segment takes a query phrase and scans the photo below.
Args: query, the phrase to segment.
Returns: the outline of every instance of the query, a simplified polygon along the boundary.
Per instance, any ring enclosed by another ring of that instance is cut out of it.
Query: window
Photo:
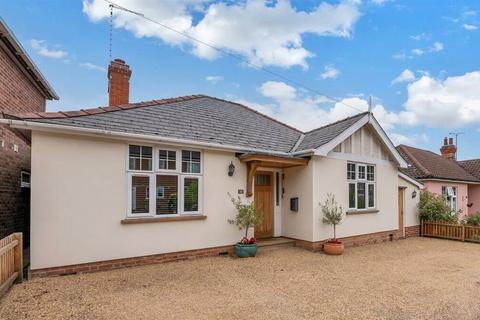
[[[129,145],[129,169],[133,170],[152,171],[152,147],[141,146],[133,145]]]
[[[134,145],[130,145],[128,170],[129,184],[129,208],[128,215],[136,217],[141,216],[159,216],[185,214],[200,214],[202,209],[202,198],[201,151],[181,150],[158,148]],[[152,163],[158,164],[152,169]],[[181,167],[179,155],[181,155]],[[137,172],[139,171],[151,171],[149,172]]]
[[[347,179],[351,180],[355,180],[356,174],[356,165],[352,163],[348,163],[347,166]]]
[[[160,170],[176,170],[176,151],[168,150],[159,150],[158,154],[159,156],[159,162],[158,160]]]
[[[187,173],[200,173],[200,152],[196,151],[188,151],[182,150],[182,172]]]
[[[174,175],[156,175],[157,196],[156,203],[156,215],[177,214],[178,210],[178,204],[177,200],[178,190],[178,176]],[[159,190],[163,191],[160,198]]]
[[[30,188],[30,173],[25,171],[21,171],[21,188]]]
[[[132,198],[131,205],[131,214],[149,214],[150,210],[149,209],[149,183],[150,185],[149,177],[147,176],[131,175],[131,187],[132,193],[131,200]]]
[[[442,186],[442,194],[445,199],[450,206],[450,207],[452,210],[453,211],[457,211],[457,188],[455,187]]]
[[[375,191],[376,187],[375,180],[375,166],[371,165],[351,163],[347,163],[348,196],[348,203],[349,209],[362,210],[369,208],[375,208]]]
[[[184,192],[183,211],[188,213],[195,212],[199,211],[199,177],[184,177]]]

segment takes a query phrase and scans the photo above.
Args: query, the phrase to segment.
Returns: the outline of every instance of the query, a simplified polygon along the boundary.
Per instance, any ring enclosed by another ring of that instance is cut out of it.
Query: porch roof
[[[253,183],[254,177],[258,168],[262,167],[273,168],[285,168],[301,166],[306,166],[310,159],[308,158],[302,158],[286,156],[282,156],[263,154],[252,153],[249,153],[238,156],[239,160],[247,164],[247,185],[246,196],[249,197],[253,195]]]

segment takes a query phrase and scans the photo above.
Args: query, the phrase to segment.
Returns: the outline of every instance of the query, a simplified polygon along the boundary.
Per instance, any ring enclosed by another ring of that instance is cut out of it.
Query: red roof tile
[[[466,171],[457,161],[444,158],[437,154],[430,151],[403,145],[399,145],[397,149],[409,164],[408,168],[401,171],[417,179],[438,179],[463,181],[480,182],[480,178],[477,177]]]

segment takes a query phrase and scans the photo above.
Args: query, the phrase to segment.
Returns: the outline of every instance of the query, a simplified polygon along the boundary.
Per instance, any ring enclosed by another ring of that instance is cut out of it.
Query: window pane
[[[365,183],[357,183],[357,208],[360,209],[365,209],[366,207],[366,197]]]
[[[367,166],[367,180],[372,181],[376,180],[375,179],[375,167],[373,166]]]
[[[200,173],[200,156],[201,158],[200,152],[194,151],[188,151],[182,150],[182,172],[193,173]]]
[[[132,199],[131,200],[132,206],[131,210],[132,214],[145,214],[149,213],[149,177],[141,176],[132,176],[132,186],[131,195]]]
[[[156,198],[156,215],[173,214],[177,214],[178,210],[177,209],[178,177],[170,175],[156,175],[156,191],[157,189]]]
[[[374,184],[369,184],[368,187],[368,207],[374,207],[375,205],[375,188]]]
[[[152,147],[148,147],[133,145],[129,145],[129,170],[152,170]]]
[[[185,178],[184,181],[184,211],[187,212],[195,212],[199,210],[198,205],[198,178]]]
[[[364,165],[359,165],[358,168],[358,179],[364,180],[366,177],[366,173],[365,171],[366,169]]]
[[[164,170],[176,170],[176,151],[159,150],[159,169]]]
[[[355,208],[355,185],[354,183],[350,183],[349,186],[349,208]]]
[[[270,176],[269,174],[257,174],[255,177],[255,185],[260,186],[267,186],[271,185]]]
[[[347,179],[351,180],[355,180],[356,176],[355,164],[349,163],[347,165]]]

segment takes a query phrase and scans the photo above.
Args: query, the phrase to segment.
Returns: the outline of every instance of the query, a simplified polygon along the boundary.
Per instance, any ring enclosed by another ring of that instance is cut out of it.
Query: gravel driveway
[[[293,247],[271,249],[260,252],[256,258],[240,259],[227,257],[209,258],[96,273],[34,280],[15,286],[0,301],[0,319],[255,319],[480,319],[480,245],[435,239],[413,238],[406,240],[348,249],[344,256],[334,257]]]

